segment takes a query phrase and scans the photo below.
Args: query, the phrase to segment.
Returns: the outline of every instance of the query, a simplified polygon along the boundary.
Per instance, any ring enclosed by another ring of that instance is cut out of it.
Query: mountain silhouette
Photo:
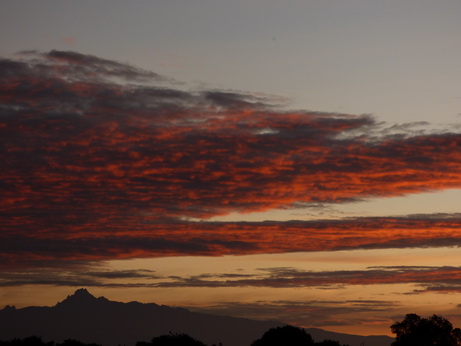
[[[77,305],[81,306],[82,305],[89,305],[94,304],[99,301],[103,301],[107,302],[108,300],[107,299],[103,297],[97,298],[95,297],[86,290],[88,289],[80,288],[82,289],[77,289],[73,295],[69,295],[65,300],[56,304],[56,307],[68,306]]]
[[[134,346],[137,341],[149,341],[155,336],[173,333],[184,333],[209,345],[221,343],[225,346],[246,346],[256,339],[261,337],[268,329],[284,325],[284,323],[275,321],[257,321],[248,319],[192,312],[183,308],[171,307],[149,303],[130,302],[126,303],[111,301],[103,297],[96,298],[84,288],[77,290],[71,295],[53,307],[28,307],[19,309],[9,306],[0,311],[0,340],[10,340],[14,338],[22,338],[33,335],[40,336],[44,340],[52,340],[59,342],[68,339],[73,339],[88,343],[96,343],[105,346],[114,346],[121,345]],[[374,337],[373,343],[366,337],[332,333],[317,329],[306,329],[316,340],[333,339],[353,346],[361,344],[379,346],[389,346],[393,339],[384,336]],[[343,342],[340,336],[344,336],[352,342]]]

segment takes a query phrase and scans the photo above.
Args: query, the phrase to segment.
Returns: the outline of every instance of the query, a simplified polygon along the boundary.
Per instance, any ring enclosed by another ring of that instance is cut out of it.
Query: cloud
[[[103,287],[143,288],[178,288],[182,287],[219,288],[227,287],[238,288],[248,287],[283,288],[297,288],[306,287],[325,290],[340,290],[347,286],[362,285],[393,285],[409,284],[409,290],[404,294],[417,294],[431,292],[456,292],[461,291],[461,267],[449,266],[385,266],[351,270],[322,270],[318,271],[287,267],[280,267],[260,268],[250,272],[248,271],[216,273],[205,273],[188,276],[173,276],[157,275],[155,271],[143,269],[131,270],[110,270],[103,268],[97,261],[92,264],[75,264],[66,268],[65,264],[60,268],[48,266],[42,263],[38,268],[11,268],[2,270],[0,277],[0,286],[43,285]]]
[[[263,268],[250,276],[246,275],[233,277],[220,274],[205,274],[186,277],[171,277],[167,280],[155,283],[155,287],[270,287],[275,288],[308,287],[338,289],[348,285],[405,284],[403,283],[413,284],[426,288],[422,290],[415,290],[408,293],[419,293],[431,291],[448,291],[461,286],[461,267],[452,267],[448,266],[440,267],[417,267],[409,266],[391,267],[371,267],[361,270],[306,271],[294,268]]]
[[[446,284],[421,284],[422,289],[416,289],[411,292],[406,293],[409,294],[407,295],[432,292],[439,293],[457,293],[461,292],[461,284],[460,280],[455,280],[459,283],[454,285]]]
[[[18,55],[16,59],[0,59],[0,185],[2,192],[0,210],[2,259],[9,263],[64,257],[69,260],[188,254],[211,255],[366,248],[459,245],[459,219],[447,221],[433,234],[423,230],[421,221],[394,219],[364,219],[332,221],[278,223],[189,223],[179,221],[185,218],[206,218],[232,212],[248,212],[290,207],[301,204],[338,203],[364,198],[384,197],[461,187],[460,133],[420,131],[420,124],[384,128],[369,116],[282,110],[277,98],[259,94],[225,90],[187,90],[184,85],[163,76],[123,63],[75,52],[53,51],[46,53],[27,51]],[[427,220],[428,227],[439,227],[437,221]],[[333,236],[324,230],[332,228]]]
[[[29,265],[46,261],[92,261],[127,258],[195,255],[208,256],[239,255],[311,251],[328,251],[337,250],[461,246],[461,218],[459,214],[443,215],[424,215],[408,217],[368,217],[332,220],[298,221],[232,222],[198,222],[171,220],[160,220],[138,215],[131,219],[126,215],[122,215],[115,224],[110,222],[92,225],[87,223],[82,225],[77,218],[74,224],[68,223],[65,228],[54,225],[49,220],[60,216],[53,213],[35,216],[45,220],[43,230],[33,230],[33,224],[23,224],[22,229],[5,221],[0,238],[0,255],[2,266]],[[101,228],[94,231],[91,226]]]
[[[31,285],[52,285],[56,286],[93,287],[149,287],[149,280],[158,279],[159,277],[153,271],[144,269],[132,270],[113,270],[97,271],[97,265],[87,266],[82,266],[57,270],[50,270],[50,268],[45,266],[42,268],[30,270],[7,270],[2,272],[0,276],[0,287]]]

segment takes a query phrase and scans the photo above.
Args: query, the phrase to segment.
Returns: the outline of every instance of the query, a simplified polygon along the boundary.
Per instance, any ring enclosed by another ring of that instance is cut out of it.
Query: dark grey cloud
[[[425,291],[441,289],[444,287],[451,287],[455,284],[461,284],[461,267],[444,266],[440,267],[408,267],[402,266],[394,267],[372,267],[362,270],[305,271],[300,269],[287,267],[271,268],[262,268],[251,277],[227,277],[222,274],[215,274],[195,275],[187,277],[170,277],[171,281],[158,282],[157,287],[271,287],[275,288],[302,287],[330,288],[337,289],[346,285],[402,284],[402,283],[415,284],[426,287]]]
[[[159,278],[154,271],[145,269],[129,270],[113,270],[97,271],[98,265],[92,267],[88,266],[86,268],[78,267],[64,269],[62,268],[58,271],[47,268],[36,269],[32,271],[28,270],[19,270],[3,271],[0,275],[0,287],[12,286],[35,285],[48,285],[61,286],[84,287],[118,287],[122,288],[145,287],[149,287],[149,281]],[[143,283],[128,281],[128,279],[133,280],[143,279]]]
[[[32,270],[18,269],[3,270],[0,275],[0,286],[41,285],[104,287],[117,287],[134,288],[138,287],[163,288],[195,287],[208,288],[230,287],[235,288],[251,287],[294,288],[309,287],[317,289],[340,290],[348,286],[361,285],[377,285],[410,284],[407,294],[419,294],[429,292],[461,292],[461,267],[449,266],[387,266],[371,267],[361,270],[349,270],[309,271],[288,267],[262,268],[250,273],[246,271],[217,273],[205,273],[187,276],[177,276],[159,275],[153,271],[144,269],[134,270],[111,270],[103,268],[96,262],[91,265],[82,266],[78,263],[66,269],[65,265],[57,270],[50,267],[43,266]],[[355,303],[365,306],[369,303],[374,305],[374,301],[361,300]]]
[[[137,82],[153,80],[157,82],[166,81],[172,82],[173,80],[147,70],[132,66],[127,63],[122,63],[86,54],[82,54],[74,51],[63,51],[53,50],[47,53],[44,53],[34,50],[18,52],[18,55],[30,58],[25,61],[34,64],[43,75],[52,76],[56,75],[57,73],[62,74],[64,78],[72,78],[81,81],[82,79],[96,81],[102,76],[107,77],[119,77],[126,81],[133,81]]]

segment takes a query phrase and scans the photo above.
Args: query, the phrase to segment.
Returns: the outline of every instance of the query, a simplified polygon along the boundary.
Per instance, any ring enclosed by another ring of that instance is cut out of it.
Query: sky
[[[258,319],[274,319],[301,326],[362,335],[391,334],[389,326],[409,313],[441,315],[461,327],[461,190],[461,44],[460,0],[402,0],[212,1],[47,1],[0,1],[0,207],[0,301],[4,306],[53,305],[81,286],[110,300],[152,302],[205,312]]]

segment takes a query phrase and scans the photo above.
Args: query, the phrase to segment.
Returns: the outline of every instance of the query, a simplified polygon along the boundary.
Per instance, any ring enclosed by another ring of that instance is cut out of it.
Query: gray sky
[[[205,83],[213,87],[269,93],[288,98],[291,108],[354,114],[371,114],[385,121],[396,122],[428,121],[434,123],[455,123],[461,111],[461,47],[459,43],[461,3],[457,0],[399,0],[261,1],[177,1],[20,1],[3,1],[0,5],[0,54],[6,56],[21,50],[36,49],[46,51],[52,49],[72,50],[130,63],[187,82],[191,88],[197,83]]]

